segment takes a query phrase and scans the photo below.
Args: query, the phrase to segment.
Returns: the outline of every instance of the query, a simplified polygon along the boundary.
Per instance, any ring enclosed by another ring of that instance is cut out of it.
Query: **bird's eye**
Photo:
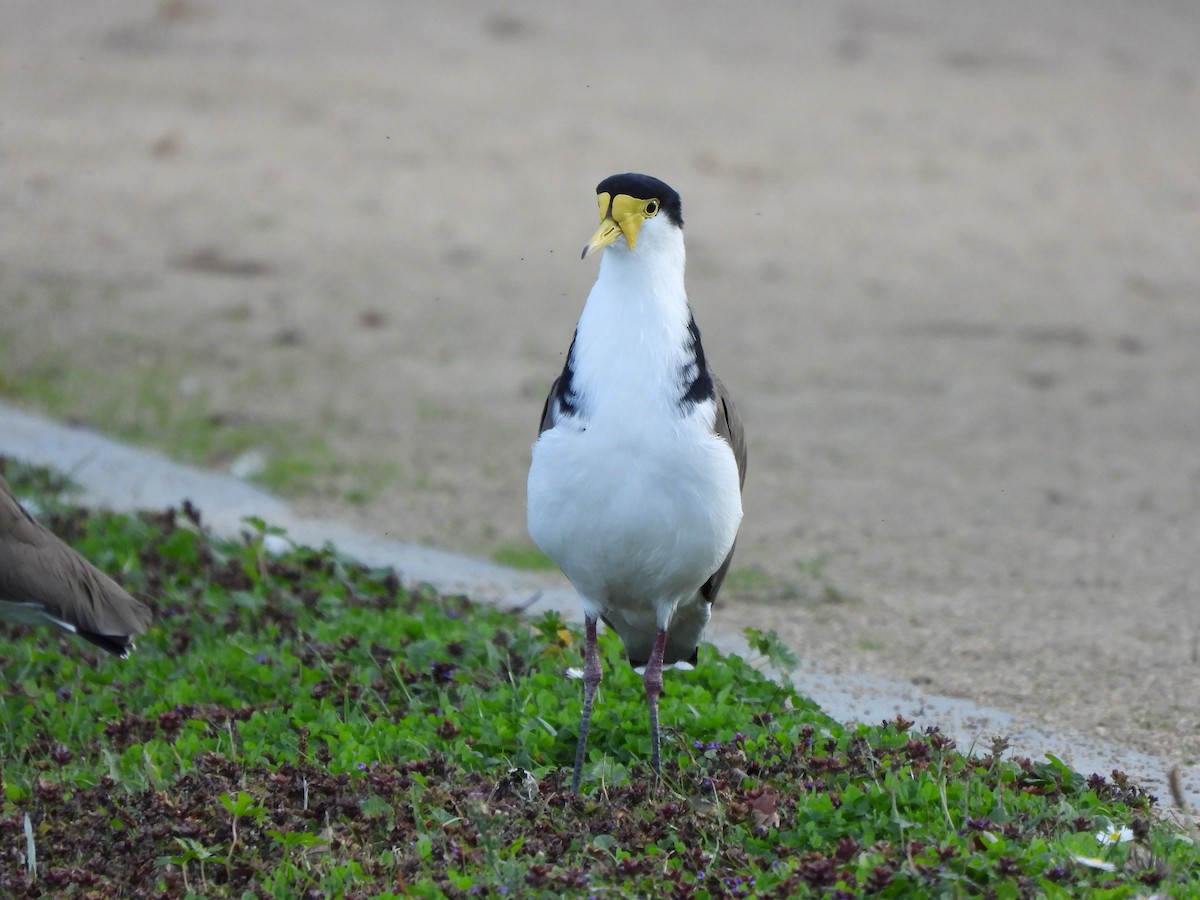
[[[646,216],[650,217],[656,215],[659,209],[660,203],[656,200],[649,200],[644,208]]]

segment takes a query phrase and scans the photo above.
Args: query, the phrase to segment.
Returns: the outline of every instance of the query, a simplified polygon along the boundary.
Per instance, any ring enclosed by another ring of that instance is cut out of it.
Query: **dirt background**
[[[396,3],[6,0],[0,7],[0,388],[34,382],[172,398],[217,420],[320,436],[334,464],[374,474],[366,499],[322,489],[300,496],[298,507],[403,539],[486,556],[524,546],[524,476],[544,392],[558,370],[596,266],[577,257],[594,224],[593,184],[614,171],[641,170],[666,179],[684,196],[692,302],[710,357],[744,410],[751,453],[742,539],[716,623],[777,629],[799,652],[834,670],[880,673],[1195,764],[1200,751],[1200,12],[1195,2],[801,3]],[[79,416],[103,430],[111,402]]]

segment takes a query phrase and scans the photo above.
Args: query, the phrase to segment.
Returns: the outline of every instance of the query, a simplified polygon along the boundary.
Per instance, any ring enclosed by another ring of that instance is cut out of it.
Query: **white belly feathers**
[[[693,604],[700,586],[716,571],[734,543],[742,515],[737,467],[729,444],[712,432],[713,402],[707,400],[668,423],[623,423],[622,429],[606,429],[603,422],[563,422],[542,434],[534,447],[528,488],[529,532],[537,544],[558,563],[580,593],[587,613],[606,617],[620,633],[637,624],[649,625],[647,632],[669,627],[678,604]]]

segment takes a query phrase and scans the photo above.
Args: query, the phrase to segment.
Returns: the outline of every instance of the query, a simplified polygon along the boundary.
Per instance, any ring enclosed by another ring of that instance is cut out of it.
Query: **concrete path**
[[[464,593],[481,602],[524,607],[531,616],[555,608],[571,621],[581,621],[576,595],[560,579],[524,572],[351,529],[341,523],[298,518],[282,500],[238,479],[181,465],[151,451],[133,448],[89,430],[69,427],[0,404],[0,453],[62,471],[83,487],[83,503],[124,511],[178,505],[186,498],[199,508],[210,528],[223,535],[237,535],[245,517],[255,516],[284,529],[295,542],[315,546],[333,543],[343,553],[371,566],[393,566],[406,583],[426,582],[447,593]],[[922,726],[937,725],[955,738],[960,749],[986,751],[994,734],[1010,740],[1010,753],[1038,760],[1050,753],[1084,774],[1124,771],[1157,795],[1163,808],[1173,806],[1167,780],[1173,762],[1069,732],[1052,732],[1005,712],[953,698],[930,695],[909,684],[874,677],[837,675],[821,671],[812,660],[806,660],[792,678],[800,689],[837,720],[875,722],[901,714]],[[746,640],[740,635],[715,630],[708,639],[723,652],[749,656]],[[1200,807],[1200,772],[1193,768],[1181,771],[1185,797],[1193,809]]]

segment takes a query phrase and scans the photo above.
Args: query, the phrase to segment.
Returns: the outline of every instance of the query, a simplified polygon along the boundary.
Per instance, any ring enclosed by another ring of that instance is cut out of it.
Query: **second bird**
[[[684,284],[685,254],[680,196],[664,182],[646,175],[625,174],[608,177],[596,187],[600,224],[583,254],[603,250],[598,277],[580,317],[563,371],[550,389],[533,452],[527,490],[528,528],[535,543],[560,566],[581,596],[585,617],[584,701],[573,776],[573,790],[580,788],[594,696],[602,676],[596,641],[597,619],[619,633],[631,664],[642,671],[649,711],[653,770],[661,772],[658,706],[664,665],[692,666],[713,604],[729,566],[742,516],[741,494],[747,457],[740,418],[724,387],[708,367]]]
[[[0,618],[27,624],[48,624],[78,636],[115,655],[125,657],[133,647],[133,639],[147,630],[153,618],[150,607],[131,597],[123,588],[39,523],[22,507],[4,479],[0,477]]]

